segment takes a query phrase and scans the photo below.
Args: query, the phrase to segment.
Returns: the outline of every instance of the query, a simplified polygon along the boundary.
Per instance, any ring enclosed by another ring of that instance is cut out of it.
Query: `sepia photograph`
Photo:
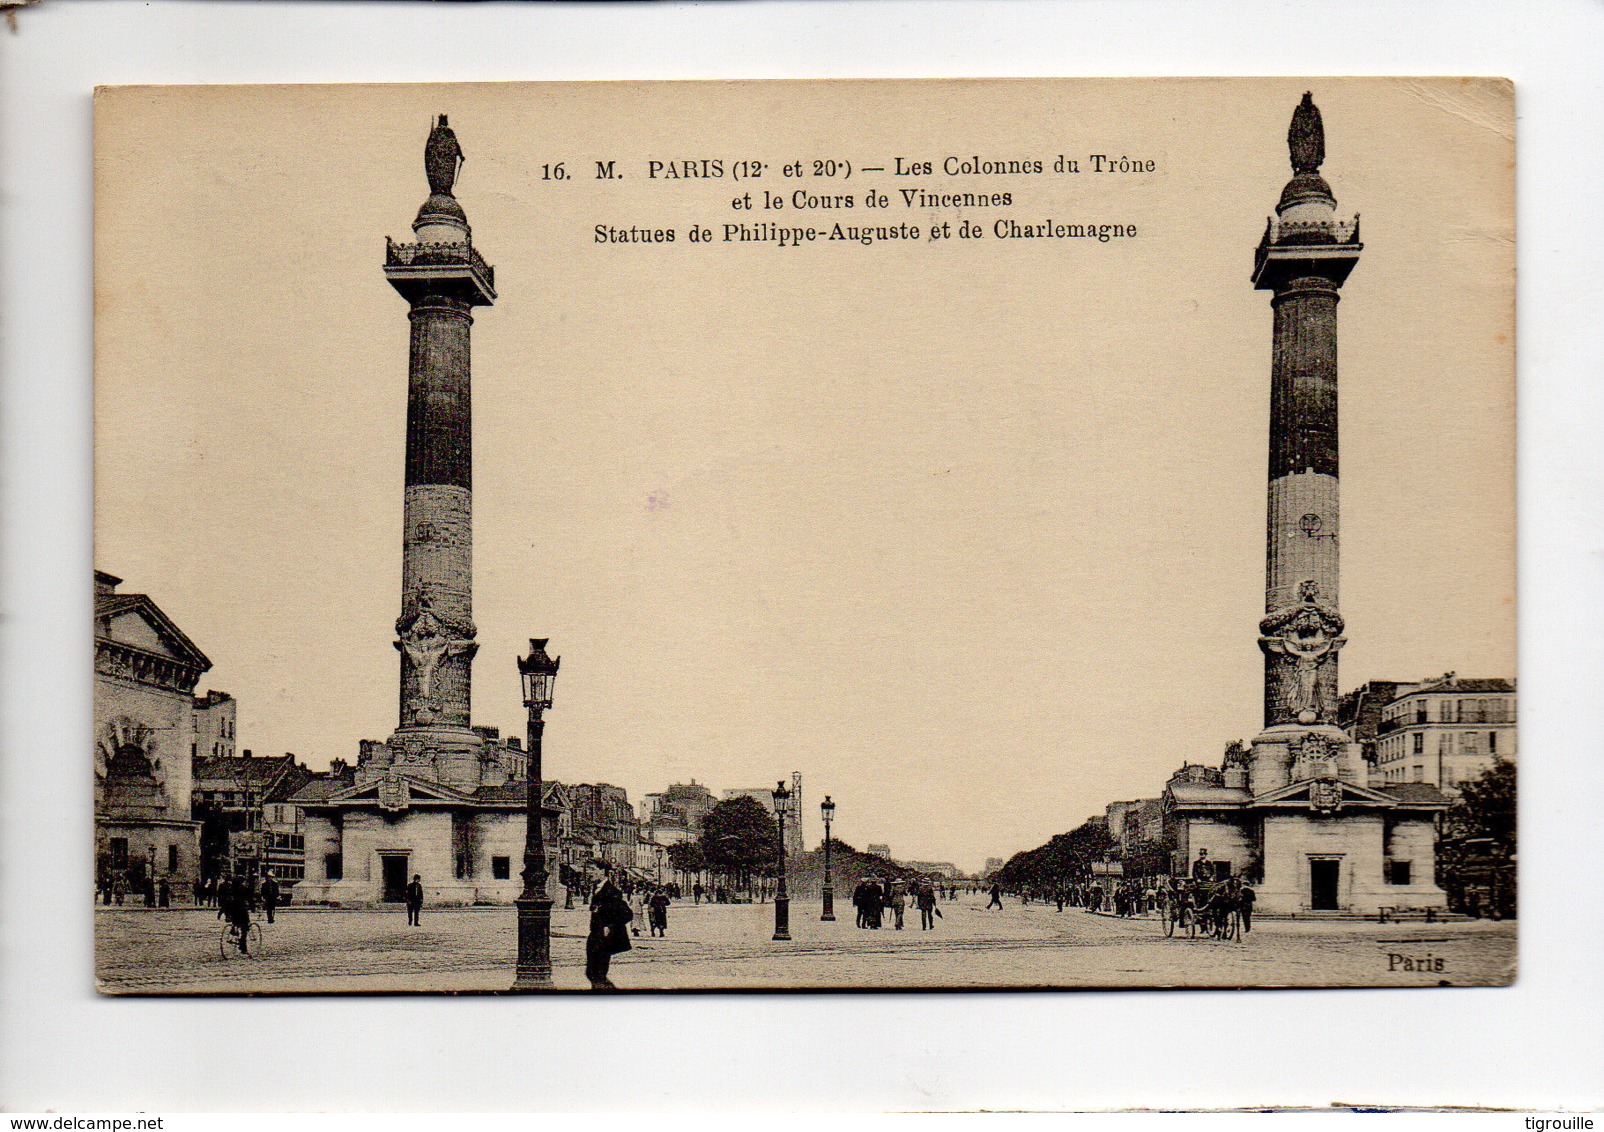
[[[1501,78],[1306,78],[102,86],[94,103],[94,565],[93,936],[97,988],[115,995],[1509,986],[1517,978],[1514,88]]]

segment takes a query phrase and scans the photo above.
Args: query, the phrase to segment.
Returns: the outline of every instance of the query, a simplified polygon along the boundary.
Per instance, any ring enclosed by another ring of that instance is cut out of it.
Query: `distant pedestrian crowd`
[[[937,902],[943,894],[949,900],[956,898],[958,888],[939,884],[929,878],[923,878],[869,877],[860,880],[853,891],[852,902],[857,911],[857,928],[869,930],[879,930],[888,914],[893,918],[895,930],[903,930],[906,910],[910,903],[919,910],[921,930],[934,930],[936,918],[943,917]]]

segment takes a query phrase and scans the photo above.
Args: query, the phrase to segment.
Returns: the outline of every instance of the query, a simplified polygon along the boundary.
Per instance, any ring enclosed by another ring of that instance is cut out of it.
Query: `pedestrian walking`
[[[1237,909],[1240,916],[1242,932],[1244,936],[1251,931],[1252,914],[1256,900],[1256,891],[1249,885],[1243,882],[1237,894]]]
[[[1003,907],[1001,898],[1002,894],[1000,884],[994,883],[990,890],[990,900],[987,906],[987,910],[994,908],[1001,910]]]
[[[628,895],[628,904],[632,913],[631,928],[631,935],[638,937],[640,924],[646,919],[645,913],[646,905],[644,892],[638,888],[634,888]]]
[[[877,878],[871,882],[870,899],[870,922],[871,930],[878,930],[883,926],[885,914],[890,908],[891,900],[891,886],[889,880]]]
[[[275,920],[275,910],[279,903],[280,891],[276,878],[270,873],[264,880],[261,887],[261,899],[267,922],[271,925]]]
[[[867,881],[860,879],[853,891],[852,902],[856,910],[856,926],[860,929],[868,928],[866,904]]]
[[[698,880],[693,886],[693,904],[699,905],[704,891],[702,884]]]
[[[894,930],[904,930],[904,918],[907,894],[905,881],[899,879],[889,883],[889,895],[888,902],[894,916]]]
[[[666,931],[668,924],[668,910],[671,900],[669,893],[665,890],[660,888],[653,893],[648,902],[651,934],[658,937],[666,937]]]
[[[928,885],[923,885],[917,890],[916,901],[920,911],[921,921],[921,930],[933,930],[935,926],[934,919],[942,914],[937,904],[936,895],[936,889]]]
[[[421,874],[414,874],[412,880],[407,886],[404,893],[407,918],[407,925],[412,926],[421,926],[421,911],[424,900],[424,891],[421,882]]]
[[[163,877],[159,883],[157,891],[157,906],[164,908],[170,907],[171,903],[171,884],[167,878]]]
[[[612,881],[609,868],[601,862],[593,862],[590,868],[592,877],[596,882],[590,906],[590,924],[586,942],[586,976],[593,990],[617,990],[609,978],[611,956],[631,949],[630,934],[626,929],[634,916],[618,886]]]

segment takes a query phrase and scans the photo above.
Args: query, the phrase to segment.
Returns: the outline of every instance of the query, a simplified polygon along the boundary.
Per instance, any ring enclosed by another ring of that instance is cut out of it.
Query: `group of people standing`
[[[860,929],[877,930],[881,928],[887,911],[893,916],[895,930],[903,930],[906,908],[910,902],[920,911],[921,930],[934,930],[936,918],[942,915],[937,904],[939,889],[929,878],[920,878],[910,881],[900,878],[882,878],[868,877],[859,881],[852,894],[852,901],[857,911],[857,925]]]
[[[104,905],[123,905],[131,897],[142,900],[145,907],[169,907],[172,902],[172,889],[170,881],[165,876],[157,879],[147,874],[131,877],[119,872],[102,878],[97,883],[97,894]]]

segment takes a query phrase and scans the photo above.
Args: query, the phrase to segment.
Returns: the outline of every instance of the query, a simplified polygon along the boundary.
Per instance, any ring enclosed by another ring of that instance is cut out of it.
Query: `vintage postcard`
[[[96,96],[95,940],[98,986],[109,994],[1504,985],[1516,976],[1513,89],[1502,79],[1275,79],[108,87]]]

